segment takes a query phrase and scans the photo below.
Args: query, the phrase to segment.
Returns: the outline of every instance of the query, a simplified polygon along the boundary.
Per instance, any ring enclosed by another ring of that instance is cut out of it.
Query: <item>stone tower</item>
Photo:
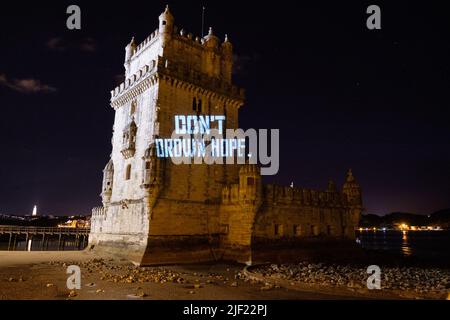
[[[185,261],[211,260],[211,248],[217,244],[219,229],[219,209],[223,186],[239,181],[238,167],[233,165],[220,165],[192,164],[174,165],[170,159],[156,158],[154,142],[156,138],[170,138],[174,129],[174,115],[226,115],[225,128],[238,128],[238,109],[243,103],[243,91],[232,85],[232,45],[226,36],[223,42],[209,28],[209,33],[202,39],[174,26],[174,17],[167,6],[165,10],[159,17],[159,27],[138,46],[133,38],[125,48],[125,81],[111,92],[111,105],[115,111],[111,158],[105,168],[101,195],[104,207],[94,208],[90,244],[96,249],[125,255],[136,263],[167,262],[177,259],[190,248],[190,253],[186,254]],[[166,247],[172,248],[171,252],[167,252]]]
[[[158,29],[137,46],[133,37],[125,49],[125,81],[111,92],[111,105],[115,112],[111,157],[104,169],[101,195],[103,206],[93,209],[89,244],[92,249],[125,257],[137,264],[152,264],[228,260],[250,263],[269,260],[287,250],[294,250],[289,257],[301,257],[298,250],[323,240],[330,249],[341,240],[353,243],[354,234],[362,209],[361,190],[350,170],[341,191],[331,181],[325,190],[263,184],[260,168],[256,165],[216,164],[174,164],[171,159],[157,157],[156,139],[170,138],[174,130],[175,115],[197,115],[225,116],[224,129],[238,129],[238,111],[244,102],[244,92],[232,84],[233,47],[226,35],[222,42],[210,28],[207,36],[200,38],[175,27],[173,14],[167,8],[159,17]]]

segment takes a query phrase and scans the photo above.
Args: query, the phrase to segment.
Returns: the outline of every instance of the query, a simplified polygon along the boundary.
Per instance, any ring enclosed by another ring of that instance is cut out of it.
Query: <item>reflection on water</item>
[[[410,256],[412,253],[411,248],[408,242],[408,235],[407,231],[402,231],[402,244],[401,248],[403,255],[408,256]]]
[[[375,231],[369,230],[367,231],[357,231],[357,243],[362,247],[369,250],[376,250],[387,251],[403,255],[404,256],[412,256],[431,257],[441,259],[450,259],[450,251],[448,247],[450,243],[450,231],[393,231],[389,230],[383,231]]]

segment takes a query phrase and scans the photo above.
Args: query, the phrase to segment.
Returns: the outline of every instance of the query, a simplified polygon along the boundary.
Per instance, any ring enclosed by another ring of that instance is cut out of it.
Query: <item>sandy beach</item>
[[[285,284],[246,278],[244,274],[242,265],[221,263],[213,264],[180,265],[151,267],[137,267],[124,260],[115,259],[110,257],[98,257],[87,251],[31,252],[12,252],[2,251],[0,255],[0,299],[12,300],[31,299],[60,300],[68,299],[83,300],[124,299],[155,299],[159,300],[174,299],[201,300],[218,299],[249,299],[253,300],[266,299],[395,299],[415,298],[384,292],[370,292],[366,289],[352,290],[322,286]],[[66,282],[69,275],[66,273],[68,265],[80,265],[81,273],[81,290],[67,290]]]

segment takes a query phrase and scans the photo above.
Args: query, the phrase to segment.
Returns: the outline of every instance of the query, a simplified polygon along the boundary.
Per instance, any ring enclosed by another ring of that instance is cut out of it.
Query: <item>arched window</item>
[[[200,113],[202,112],[202,101],[200,98],[198,104],[197,112]]]
[[[128,164],[126,168],[126,173],[125,180],[130,180],[131,176],[131,164]]]
[[[192,105],[193,111],[196,111],[197,109],[197,102],[195,96],[193,99]]]

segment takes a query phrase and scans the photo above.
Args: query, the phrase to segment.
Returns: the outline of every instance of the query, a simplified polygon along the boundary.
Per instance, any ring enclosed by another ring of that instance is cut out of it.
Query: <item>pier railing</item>
[[[23,226],[18,226],[0,225],[0,234],[31,234],[35,235],[40,234],[56,235],[60,234],[65,235],[88,235],[90,231],[90,228],[84,228],[62,227],[45,227]]]
[[[9,235],[9,238],[7,250],[17,250],[19,242],[25,243],[24,250],[30,251],[32,248],[32,242],[34,242],[33,250],[36,250],[36,240],[38,243],[39,250],[48,250],[49,242],[53,239],[58,240],[57,250],[64,250],[67,242],[71,242],[77,249],[84,249],[89,237],[90,228],[58,227],[46,227],[24,226],[0,225],[0,235]]]

